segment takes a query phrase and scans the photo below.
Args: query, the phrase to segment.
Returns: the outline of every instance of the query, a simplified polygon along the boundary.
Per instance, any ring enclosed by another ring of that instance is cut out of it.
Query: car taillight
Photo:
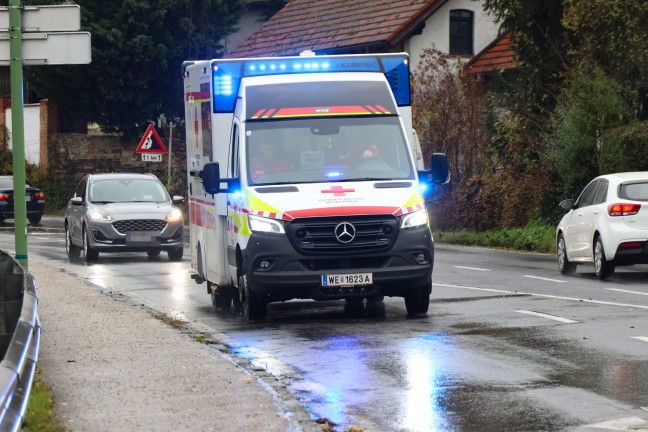
[[[4,201],[9,199],[9,195],[5,194],[0,194],[0,201]]]
[[[41,192],[34,194],[35,198],[38,200],[43,200],[44,198],[44,194]]]
[[[638,204],[617,203],[608,205],[608,214],[611,216],[627,216],[636,215],[639,211],[642,205]]]

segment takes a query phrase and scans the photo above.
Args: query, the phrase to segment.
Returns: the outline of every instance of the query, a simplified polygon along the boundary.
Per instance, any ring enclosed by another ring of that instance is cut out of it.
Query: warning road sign
[[[147,129],[142,138],[139,144],[136,149],[136,153],[164,154],[166,154],[167,150],[151,123]]]

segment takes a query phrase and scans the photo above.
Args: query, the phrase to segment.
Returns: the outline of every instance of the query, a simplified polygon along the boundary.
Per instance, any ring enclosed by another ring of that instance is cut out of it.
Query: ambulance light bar
[[[241,79],[247,77],[287,74],[346,72],[384,72],[399,107],[410,105],[409,70],[408,57],[401,54],[391,55],[372,55],[316,57],[285,57],[260,59],[222,60],[214,61],[212,65],[214,104],[214,112],[233,112],[240,85]]]

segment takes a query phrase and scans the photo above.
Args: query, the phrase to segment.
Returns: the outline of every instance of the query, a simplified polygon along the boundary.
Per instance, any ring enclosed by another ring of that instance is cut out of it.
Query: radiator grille
[[[160,220],[155,220],[146,219],[142,220],[126,220],[114,222],[113,225],[114,227],[119,233],[124,234],[129,231],[156,231],[161,232],[167,225],[166,221]]]

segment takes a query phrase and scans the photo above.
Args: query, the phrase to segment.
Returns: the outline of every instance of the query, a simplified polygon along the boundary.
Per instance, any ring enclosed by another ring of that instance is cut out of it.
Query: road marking
[[[563,280],[559,280],[547,278],[540,277],[536,276],[528,275],[521,275],[524,277],[529,278],[546,281],[560,283],[565,283],[568,281]]]
[[[635,336],[637,337],[632,337],[632,338],[646,342],[648,342],[648,337],[644,336]]]
[[[473,267],[457,266],[453,266],[454,268],[471,270],[488,272],[492,270],[489,269],[477,268]]]
[[[613,288],[605,288],[608,290],[622,292],[635,294],[644,295],[648,295],[648,293],[628,290]]]
[[[638,417],[629,417],[625,418],[617,419],[599,423],[586,425],[584,427],[603,429],[613,430],[618,431],[633,431],[646,430],[645,427],[648,423],[644,420]]]
[[[573,301],[577,301],[587,303],[599,304],[617,306],[646,309],[648,310],[648,306],[628,304],[595,300],[561,296],[543,294],[519,291],[513,291],[494,289],[474,287],[446,284],[442,284],[434,282],[433,285],[438,286],[443,286],[453,288],[457,288],[475,290],[515,295],[524,295],[541,297]]]
[[[516,312],[546,318],[557,321],[565,323],[577,323],[578,321],[573,320],[553,315],[525,310],[516,310]]]

